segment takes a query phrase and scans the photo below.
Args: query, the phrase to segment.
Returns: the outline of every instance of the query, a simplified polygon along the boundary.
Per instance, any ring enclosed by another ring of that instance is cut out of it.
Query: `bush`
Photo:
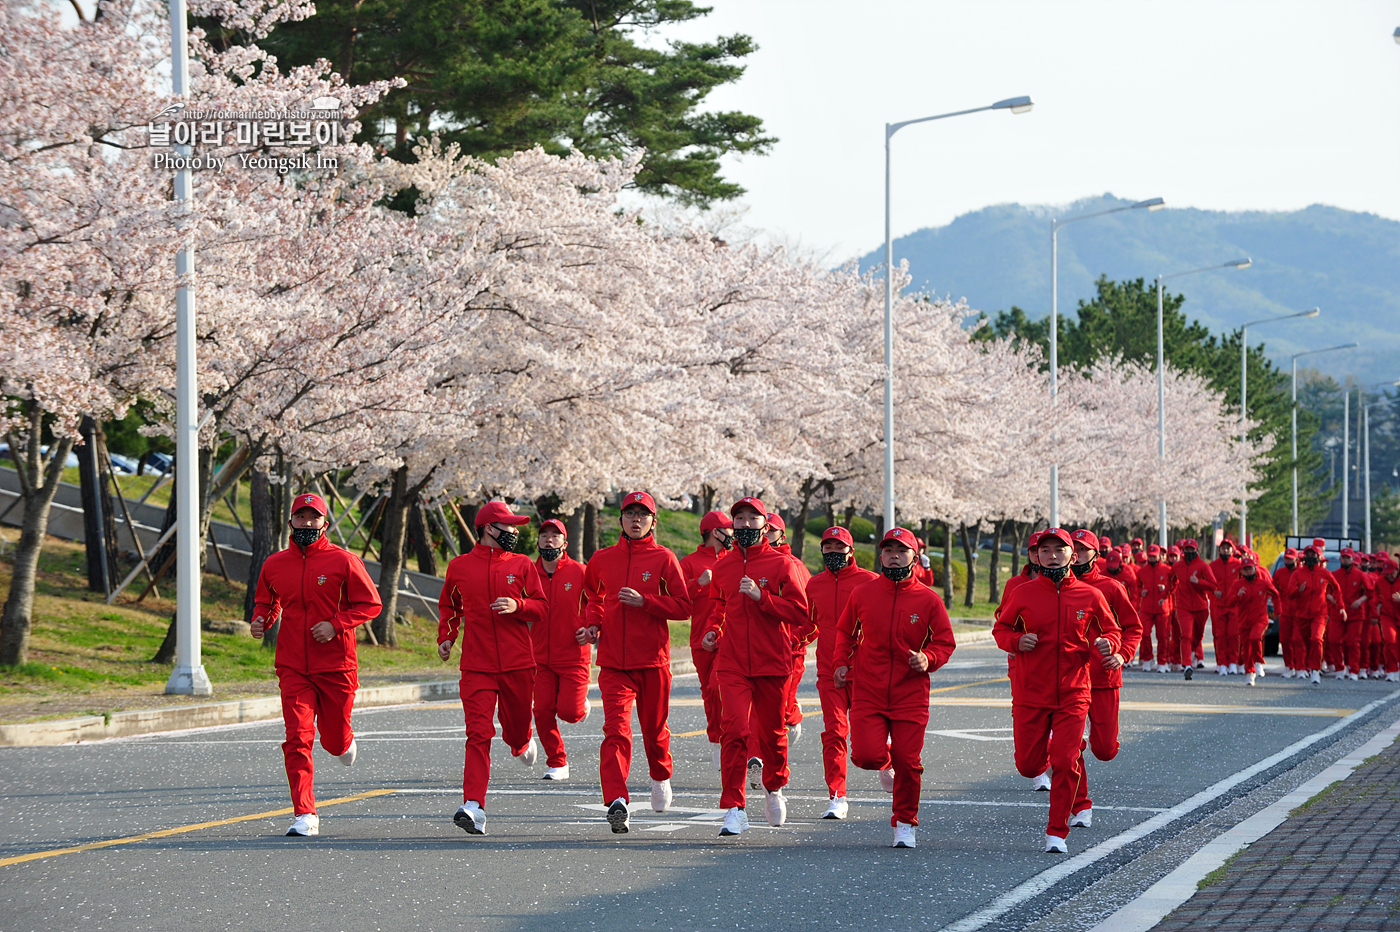
[[[875,556],[873,550],[863,549],[858,548],[855,552],[856,566],[869,570],[875,571]]]
[[[870,543],[875,532],[874,523],[862,517],[854,516],[851,521],[850,530],[854,540],[858,543]],[[808,520],[806,526],[807,531],[819,538],[828,526],[824,515],[819,515]]]

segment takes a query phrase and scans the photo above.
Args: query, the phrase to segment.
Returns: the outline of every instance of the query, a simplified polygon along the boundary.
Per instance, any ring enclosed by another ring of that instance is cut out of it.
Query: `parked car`
[[[173,456],[162,452],[151,452],[146,454],[145,458],[147,467],[158,473],[163,474],[168,473],[173,467]]]
[[[110,455],[113,471],[129,475],[135,475],[138,469],[138,461],[120,454],[112,453]]]

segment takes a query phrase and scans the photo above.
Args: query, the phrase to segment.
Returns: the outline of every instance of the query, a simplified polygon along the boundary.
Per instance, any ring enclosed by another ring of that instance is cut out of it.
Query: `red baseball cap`
[[[297,496],[293,503],[293,513],[304,508],[311,508],[322,516],[329,516],[329,510],[323,497],[314,493],[304,493]]]
[[[1246,552],[1242,558],[1242,562],[1247,565],[1258,565],[1259,562],[1257,554],[1250,552]]]
[[[1149,555],[1156,555],[1160,556],[1162,552],[1162,548],[1156,544],[1151,544],[1146,547],[1146,553]]]
[[[1111,568],[1121,567],[1123,563],[1122,555],[1116,551],[1113,551],[1107,558],[1107,565]]]
[[[1108,548],[1112,547],[1112,543],[1111,539],[1107,536],[1100,537],[1098,542],[1101,548]]]
[[[1325,550],[1326,542],[1324,538],[1315,538],[1311,544],[1312,548],[1320,553]]]
[[[1348,547],[1343,547],[1340,551],[1339,556],[1347,556],[1356,557],[1356,552],[1352,548]]]
[[[499,501],[490,501],[479,508],[475,517],[475,526],[480,527],[490,523],[501,523],[511,525],[522,525],[530,522],[530,517],[513,513],[507,503]]]
[[[1284,558],[1297,558],[1299,554],[1298,549],[1290,547],[1284,551]]]
[[[1189,538],[1180,542],[1180,549],[1184,551],[1186,549],[1199,549],[1197,541]]]
[[[780,515],[776,513],[768,513],[766,516],[768,526],[781,532],[786,532],[786,524]]]
[[[884,534],[879,547],[883,548],[888,543],[897,543],[909,549],[917,550],[917,539],[911,531],[902,527],[895,527]]]
[[[760,499],[753,497],[745,497],[735,502],[731,507],[729,512],[731,517],[735,516],[740,508],[749,508],[766,517],[768,513],[766,508]]]
[[[1182,552],[1181,548],[1175,545],[1168,548],[1168,555],[1174,555],[1181,556]]]
[[[641,505],[647,509],[654,517],[657,513],[657,509],[654,501],[652,497],[649,493],[642,491],[635,491],[627,494],[622,500],[619,507],[622,510],[635,505]]]
[[[853,548],[854,544],[852,536],[846,528],[838,526],[826,528],[821,537],[821,541],[836,540],[848,546]]]
[[[715,510],[707,512],[702,518],[700,524],[700,530],[702,534],[718,528],[732,528],[732,519],[723,512]]]
[[[567,537],[567,531],[563,522],[557,519],[548,519],[540,523],[540,533],[547,529],[552,529]]]
[[[1072,532],[1070,536],[1073,543],[1082,545],[1092,550],[1098,550],[1100,543],[1100,538],[1090,530],[1081,528]]]
[[[1144,545],[1144,540],[1140,537],[1136,537],[1131,540],[1130,545]]]
[[[1035,531],[1030,534],[1027,541],[1027,549],[1030,550],[1037,546],[1043,533],[1042,531]]]
[[[1048,538],[1053,537],[1063,542],[1066,546],[1073,547],[1074,543],[1072,536],[1069,532],[1061,528],[1048,528],[1041,531],[1037,544],[1042,543]]]

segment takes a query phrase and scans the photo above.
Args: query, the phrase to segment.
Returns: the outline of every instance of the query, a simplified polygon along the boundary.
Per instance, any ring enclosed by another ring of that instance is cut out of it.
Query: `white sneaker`
[[[1262,678],[1265,674],[1265,663],[1261,661],[1255,663],[1255,673]]]
[[[465,830],[469,834],[486,835],[484,828],[486,819],[484,811],[477,801],[467,800],[455,813],[453,819],[454,823]]]
[[[1359,673],[1359,679],[1363,680],[1368,679],[1368,671],[1363,669]],[[1358,679],[1358,675],[1354,673],[1351,677],[1353,680]]]
[[[669,780],[653,781],[651,793],[651,808],[656,812],[664,812],[670,807],[673,797],[671,785]]]
[[[894,788],[895,774],[893,768],[883,769],[878,772],[879,780],[883,790],[888,793],[892,793]]]
[[[747,767],[749,787],[753,789],[758,789],[762,788],[762,780],[763,762],[761,758],[755,757],[751,757],[748,761]]]
[[[551,767],[547,768],[542,776],[542,780],[555,781],[566,781],[570,779],[570,770],[568,764],[558,767]]]
[[[1233,675],[1238,675],[1244,672],[1243,666],[1233,662],[1230,666],[1230,673]]]
[[[1253,671],[1247,674],[1247,685],[1251,687],[1255,685],[1256,681],[1256,675]]]
[[[319,834],[319,819],[317,814],[309,813],[307,814],[296,815],[295,820],[286,832],[285,836],[314,836]]]
[[[1359,677],[1357,673],[1351,673],[1346,676],[1350,681],[1354,682],[1358,681]]]
[[[848,803],[845,796],[831,798],[828,807],[821,817],[823,819],[843,820],[847,817],[849,809]]]
[[[721,754],[721,745],[715,743],[712,747],[712,765],[717,772],[722,771]]]
[[[800,721],[787,727],[789,745],[795,744],[802,737],[802,724]]]
[[[1320,672],[1316,670],[1311,671],[1310,682],[1315,685],[1320,685]]]
[[[1067,854],[1067,846],[1066,839],[1048,834],[1045,837],[1045,852]]]
[[[1048,770],[1032,779],[1033,783],[1032,789],[1035,791],[1049,791],[1051,788],[1051,779]]]
[[[1157,665],[1154,661],[1144,661],[1141,668],[1146,672],[1155,672]]]
[[[726,813],[720,832],[720,837],[733,836],[741,834],[749,828],[749,822],[745,809],[738,807],[733,807]]]
[[[1229,676],[1229,670],[1227,666],[1222,665],[1218,665],[1217,670],[1218,675],[1223,676]]]
[[[765,813],[767,822],[772,826],[779,827],[785,823],[787,811],[786,800],[781,789],[766,793]]]
[[[1386,675],[1386,682],[1400,682],[1400,672],[1391,672]]]
[[[1205,665],[1203,659],[1197,659],[1195,663],[1195,669],[1205,669]]]
[[[606,817],[612,832],[616,834],[624,834],[629,832],[630,815],[628,806],[625,800],[618,798],[610,806],[607,812]]]
[[[1343,669],[1333,674],[1335,680],[1342,681],[1346,680],[1347,674]]]
[[[1146,668],[1150,671],[1150,667],[1146,666],[1144,662],[1139,660],[1135,660],[1128,664],[1128,668],[1134,670],[1142,670]],[[1150,665],[1150,662],[1146,663]]]
[[[517,757],[523,766],[530,768],[534,766],[538,758],[538,748],[533,737],[531,737],[526,747]]]
[[[350,766],[354,764],[357,758],[358,753],[357,740],[353,739],[348,749],[342,754],[338,758],[343,765]]]
[[[916,847],[915,836],[916,830],[915,826],[901,822],[897,822],[894,828],[894,838],[892,847],[897,848],[909,848],[911,849]]]
[[[1295,671],[1291,668],[1286,668],[1282,676],[1286,679],[1295,677]]]
[[[1088,828],[1092,827],[1092,808],[1088,808],[1072,815],[1068,823],[1071,828],[1075,827]]]

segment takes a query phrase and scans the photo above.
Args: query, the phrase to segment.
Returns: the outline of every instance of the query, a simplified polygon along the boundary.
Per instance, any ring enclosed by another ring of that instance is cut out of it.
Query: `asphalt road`
[[[565,729],[574,780],[544,784],[496,743],[486,837],[466,836],[450,819],[460,800],[462,749],[460,708],[449,703],[367,710],[355,714],[361,759],[351,770],[316,750],[322,834],[310,839],[285,838],[287,795],[276,722],[71,746],[0,750],[0,929],[506,930],[615,929],[938,929],[970,916],[1066,859],[1041,852],[1048,800],[1014,771],[1004,655],[994,646],[963,646],[935,677],[917,850],[890,849],[889,802],[874,774],[852,769],[850,820],[825,822],[818,714],[808,715],[804,737],[794,746],[788,825],[776,830],[763,823],[761,791],[751,795],[752,830],[739,838],[719,839],[718,774],[712,769],[695,678],[676,679],[672,708],[675,808],[662,816],[646,809],[649,786],[639,741],[634,756],[632,833],[615,837],[607,828],[596,782],[601,715]],[[1219,782],[1332,725],[1374,700],[1400,695],[1381,682],[1308,685],[1268,676],[1252,689],[1239,678],[1199,674],[1195,678],[1129,672],[1123,692],[1123,751],[1114,762],[1089,761],[1095,825],[1070,834],[1071,856],[1115,839]],[[799,694],[809,712],[819,709],[810,679]]]

